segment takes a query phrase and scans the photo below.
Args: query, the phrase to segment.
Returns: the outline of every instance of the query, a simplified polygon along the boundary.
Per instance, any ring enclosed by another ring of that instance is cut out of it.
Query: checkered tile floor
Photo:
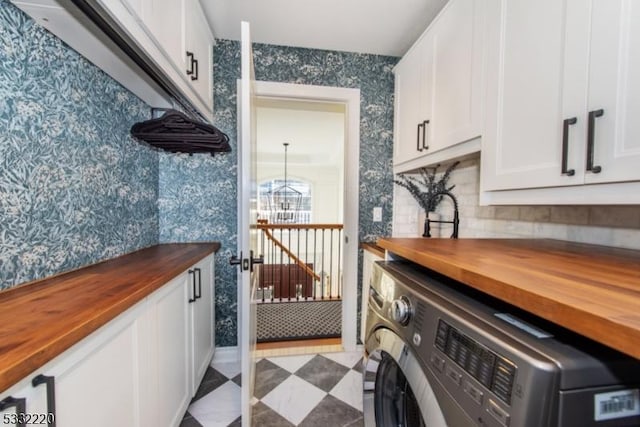
[[[254,394],[253,425],[259,427],[285,427],[298,426],[313,427],[339,426],[350,427],[363,426],[362,401],[361,353],[343,353],[316,354],[261,358],[256,365],[256,381]],[[239,363],[214,363],[209,369],[182,422],[180,427],[213,427],[240,426],[240,373]]]

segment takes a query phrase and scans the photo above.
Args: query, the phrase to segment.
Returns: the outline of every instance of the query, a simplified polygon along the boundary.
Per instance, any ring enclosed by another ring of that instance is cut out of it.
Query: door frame
[[[360,89],[310,85],[264,81],[255,81],[255,97],[260,98],[267,98],[286,99],[302,101],[315,101],[336,103],[345,105],[345,135],[344,170],[345,174],[344,191],[344,225],[345,247],[343,255],[342,335],[342,345],[345,351],[356,351],[357,339],[357,298],[358,264],[359,220],[359,156],[360,134]]]

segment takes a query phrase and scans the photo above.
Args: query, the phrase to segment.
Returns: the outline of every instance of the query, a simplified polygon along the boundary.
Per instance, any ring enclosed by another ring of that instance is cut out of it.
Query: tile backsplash
[[[636,249],[640,249],[640,206],[479,206],[479,156],[473,156],[462,161],[450,176],[449,185],[456,185],[452,191],[458,199],[460,215],[459,237],[551,238],[578,242]],[[394,191],[393,237],[421,237],[423,225],[418,220],[420,209],[410,194],[404,189],[396,185]],[[443,220],[450,220],[453,208],[446,198],[438,208]],[[451,232],[450,225],[444,225],[441,236],[449,236]]]

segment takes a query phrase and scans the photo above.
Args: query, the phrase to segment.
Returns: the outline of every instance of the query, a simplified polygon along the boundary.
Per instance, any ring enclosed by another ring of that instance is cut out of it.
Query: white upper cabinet
[[[478,150],[480,144],[458,145],[480,136],[481,120],[482,63],[483,51],[483,3],[475,0],[452,0],[445,7],[423,35],[402,59],[395,69],[394,172],[402,172]]]
[[[183,53],[185,70],[197,96],[207,105],[209,109],[213,110],[213,71],[212,73],[214,39],[200,4],[198,0],[185,0],[185,15],[184,38],[185,45]]]
[[[427,97],[427,81],[431,82],[432,64],[428,64],[433,58],[433,38],[428,34],[419,40],[398,64],[395,69],[395,92],[394,153],[394,164],[399,164],[426,154],[426,140],[423,128],[431,115],[431,102],[424,102]]]
[[[602,110],[602,116],[594,118],[593,129],[593,165],[602,167],[600,173],[588,173],[585,177],[585,183],[595,183],[640,180],[640,90],[640,25],[640,2],[631,0],[594,0],[592,6],[590,44],[589,81],[588,85],[587,112]]]
[[[482,192],[495,191],[489,201],[503,199],[505,203],[527,200],[523,194],[500,193],[493,190],[537,189],[528,203],[625,203],[608,195],[600,201],[597,194],[605,192],[599,187],[562,193],[549,191],[545,194],[539,189],[571,186],[572,191],[584,184],[640,180],[640,123],[632,119],[640,109],[640,84],[631,77],[640,73],[640,28],[632,28],[631,23],[640,20],[640,4],[631,0],[547,0],[536,2],[521,0],[492,0],[487,2],[486,42],[489,47],[487,75],[486,120],[483,135],[481,169]]]
[[[184,41],[183,33],[184,27],[184,6],[185,0],[174,0],[170,1],[162,0],[141,0],[142,4],[142,14],[140,17],[155,40],[158,45],[171,60],[176,69],[183,71]]]
[[[15,4],[42,25],[151,106],[162,108],[170,107],[174,102],[162,86],[172,88],[168,91],[185,100],[196,110],[209,120],[213,118],[213,51],[214,39],[210,27],[198,0],[92,0],[91,4],[97,8],[107,24],[138,52],[152,72],[145,71],[136,63],[94,22],[87,17],[70,2],[63,0],[11,0]],[[150,76],[155,73],[163,75],[162,84]],[[194,55],[187,55],[187,50]]]

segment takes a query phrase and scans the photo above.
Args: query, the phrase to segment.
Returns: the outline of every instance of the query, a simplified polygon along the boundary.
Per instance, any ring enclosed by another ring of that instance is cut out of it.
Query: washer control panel
[[[494,394],[508,406],[511,402],[511,397],[517,369],[513,362],[497,354],[461,332],[440,318],[435,340],[435,346],[456,364]],[[480,391],[469,389],[471,396],[481,395]]]

